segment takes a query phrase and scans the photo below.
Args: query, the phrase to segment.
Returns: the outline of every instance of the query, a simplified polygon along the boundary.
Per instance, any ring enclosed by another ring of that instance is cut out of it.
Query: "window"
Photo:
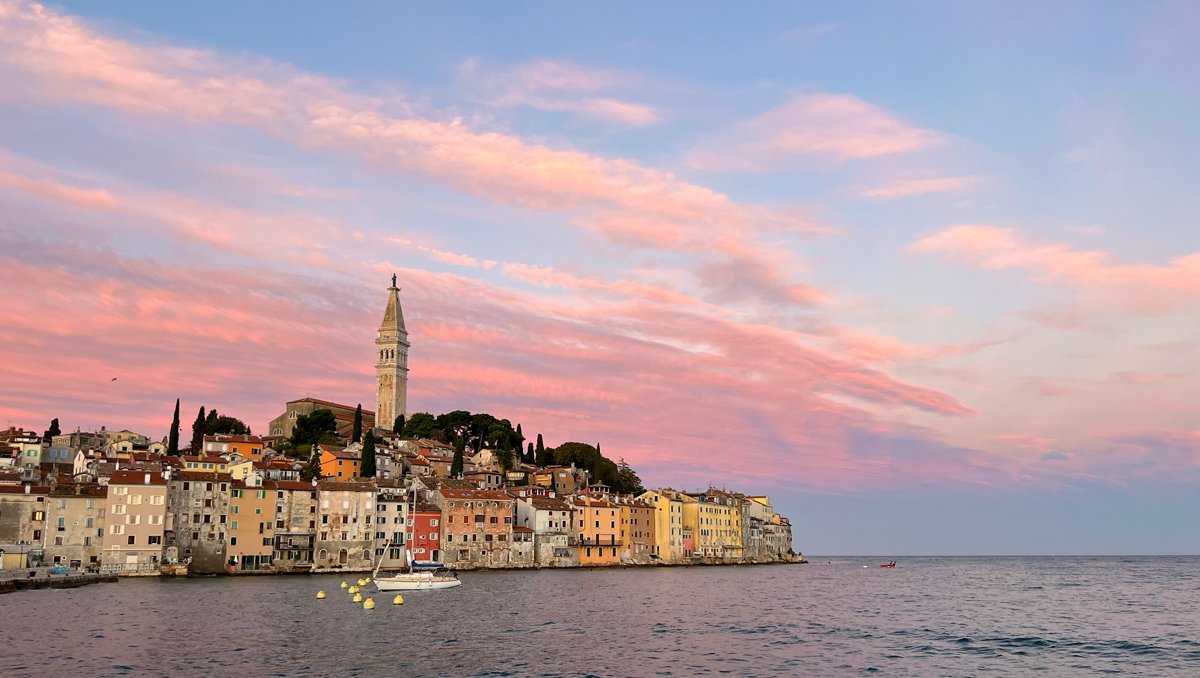
[[[238,529],[238,521],[235,520],[231,522],[231,529],[236,530]],[[231,542],[232,546],[233,542]]]
[[[89,517],[85,518],[85,527],[88,528],[92,528],[94,523],[94,519],[92,517]]]
[[[263,546],[272,546],[273,544],[273,538],[271,537],[266,537],[264,538],[263,539]]]
[[[439,523],[438,519],[431,519],[430,524],[431,527],[437,527]]]
[[[157,535],[153,535],[148,537],[148,544],[153,545],[161,545],[161,536]]]
[[[262,509],[260,508],[256,508],[255,511],[255,515],[261,515],[262,511]]]
[[[327,515],[323,515],[321,516],[322,520],[322,524],[328,524],[328,520],[329,516]]]
[[[127,544],[130,545],[135,545],[136,543],[136,536],[134,535],[129,535],[127,538]]]
[[[148,521],[150,525],[161,525],[162,523],[163,516],[159,515],[150,515]]]
[[[66,500],[64,499],[61,499],[57,500],[57,508],[61,509],[65,509],[66,507]]]
[[[110,533],[114,535],[118,535],[123,534],[123,525],[117,524],[110,527]]]
[[[239,514],[240,510],[239,511],[240,507],[241,506],[236,505],[232,506],[231,513],[234,514]]]
[[[234,489],[231,493],[231,497],[234,498],[241,498],[242,496],[242,490],[238,489]],[[231,544],[232,546],[232,541]]]
[[[232,546],[236,546],[237,544],[237,537],[233,535],[230,539],[230,545]]]
[[[64,543],[64,538],[60,536],[56,537],[55,538],[55,545],[58,546],[62,546]]]
[[[57,517],[57,527],[59,531],[65,531],[65,517]]]
[[[112,508],[114,515],[122,515],[126,513],[126,509],[125,505],[121,504],[115,504]]]
[[[164,497],[161,495],[152,495],[150,500],[151,505],[164,505]]]
[[[184,482],[183,485],[183,490],[188,491],[186,490],[190,490],[190,482]],[[118,492],[118,494],[123,494],[126,492]],[[125,489],[127,493],[127,488],[122,488],[120,489]]]

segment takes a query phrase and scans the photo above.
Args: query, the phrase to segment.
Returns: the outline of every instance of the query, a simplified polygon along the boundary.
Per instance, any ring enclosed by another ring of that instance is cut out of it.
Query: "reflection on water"
[[[526,676],[856,675],[864,673],[917,676],[1024,675],[1038,668],[1058,677],[1115,671],[1151,675],[1200,676],[1200,558],[905,558],[895,570],[878,568],[879,559],[816,559],[813,565],[785,566],[465,573],[463,587],[443,591],[406,593],[404,606],[391,606],[392,594],[373,592],[377,610],[363,611],[338,585],[359,575],[125,581],[76,589],[23,592],[0,596],[6,639],[0,642],[0,675],[9,676],[185,676],[198,675],[295,676],[358,675]],[[316,600],[318,588],[327,591],[327,600]]]

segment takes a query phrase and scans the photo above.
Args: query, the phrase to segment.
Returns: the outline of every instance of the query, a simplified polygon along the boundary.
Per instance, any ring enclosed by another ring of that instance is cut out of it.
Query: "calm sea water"
[[[387,594],[374,594],[378,609],[366,612],[338,587],[342,576],[316,576],[125,581],[70,590],[22,592],[0,596],[0,675],[7,676],[468,676],[762,676],[823,675],[945,676],[1094,675],[1200,676],[1200,557],[1147,557],[1139,558],[906,558],[894,570],[878,568],[881,559],[833,558],[795,566],[466,573],[458,590],[406,594],[404,606],[393,607]],[[314,597],[322,587],[330,597],[322,602]]]

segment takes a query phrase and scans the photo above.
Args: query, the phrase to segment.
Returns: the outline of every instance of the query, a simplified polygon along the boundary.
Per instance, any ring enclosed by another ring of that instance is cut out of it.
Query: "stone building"
[[[409,516],[409,493],[398,481],[385,479],[377,479],[376,483],[378,490],[375,511],[375,552],[376,562],[382,559],[381,570],[399,570],[408,564],[406,525]]]
[[[579,565],[578,531],[575,515],[575,507],[568,501],[554,497],[540,496],[524,496],[516,498],[517,527],[533,530],[533,535],[536,565],[540,567],[573,567]]]
[[[403,316],[395,275],[389,289],[384,315],[375,340],[378,357],[376,369],[377,377],[377,396],[376,409],[377,421],[382,428],[391,429],[397,415],[407,414],[407,400],[408,350],[410,346]]]
[[[52,489],[46,501],[47,523],[46,555],[48,562],[56,564],[60,563],[71,567],[99,569],[103,553],[108,488],[94,483],[62,483]]]
[[[46,523],[46,497],[52,489],[48,486],[14,485],[0,485],[0,552],[0,569],[11,569],[39,565],[43,561]]]
[[[168,522],[167,545],[181,562],[188,562],[188,574],[209,574],[225,572],[226,563],[229,511],[232,479],[229,474],[213,471],[180,471],[171,476],[168,483],[167,508]]]
[[[508,492],[492,490],[462,490],[442,489],[430,494],[430,498],[441,510],[444,523],[442,530],[442,548],[447,564],[460,569],[480,567],[507,567],[512,565],[510,552],[515,506],[515,499]]]
[[[763,524],[764,559],[786,559],[790,554],[793,548],[792,543],[792,535],[790,521],[786,518],[778,514],[774,514],[769,522]]]
[[[273,419],[267,426],[271,437],[290,438],[297,418],[301,415],[308,415],[320,409],[328,409],[333,413],[338,429],[338,435],[349,439],[357,406],[341,404],[329,401],[306,397],[285,403],[285,412]],[[375,425],[376,418],[375,413],[364,409],[362,413],[364,431]]]
[[[167,517],[168,473],[145,470],[116,470],[109,479],[102,563],[103,570],[127,574],[158,575],[166,544]]]
[[[272,485],[276,496],[275,520],[274,565],[276,571],[283,572],[310,571],[314,565],[317,530],[319,495],[316,483],[295,481],[273,481]]]
[[[371,570],[374,565],[374,526],[373,521],[376,499],[376,487],[371,482],[349,482],[319,481],[317,487],[319,504],[317,525],[318,535],[315,546],[314,569]]]

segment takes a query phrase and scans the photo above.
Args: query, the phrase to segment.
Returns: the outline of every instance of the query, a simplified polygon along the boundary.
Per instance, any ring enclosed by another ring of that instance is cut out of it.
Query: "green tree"
[[[315,450],[309,453],[308,462],[301,471],[300,476],[302,481],[310,482],[314,480],[320,480],[323,476],[320,466],[319,454],[315,454]]]
[[[515,431],[515,445],[514,449],[518,452],[520,452],[524,446],[524,442],[525,438],[523,434],[521,425],[518,424]]]
[[[616,479],[613,486],[613,491],[623,494],[632,494],[636,496],[645,492],[640,479],[632,467],[621,458],[617,465],[617,472]]]
[[[54,436],[61,435],[61,431],[58,418],[53,418],[48,428],[44,433],[43,440],[49,441]]]
[[[307,415],[300,415],[296,420],[291,438],[292,444],[296,446],[305,445],[328,444],[336,444],[340,442],[336,434],[337,427],[335,415],[328,409],[319,409]]]
[[[180,400],[177,399],[173,414],[173,418],[168,438],[167,454],[171,456],[178,455],[180,419]]]
[[[536,458],[535,454],[534,443],[530,442],[527,445],[527,454],[525,458],[525,463],[530,464],[536,464]]]
[[[405,438],[426,438],[436,426],[435,418],[430,413],[416,413],[406,422],[403,434]]]
[[[362,442],[362,429],[363,425],[362,412],[362,408],[361,403],[357,405],[353,422],[353,426],[351,439],[351,443]]]
[[[365,478],[371,478],[376,476],[376,444],[373,429],[369,429],[366,433],[362,441],[362,449],[360,469],[360,475]]]
[[[223,415],[218,415],[214,409],[206,419],[205,426],[207,435],[227,434],[238,435],[250,434],[250,428],[243,422],[235,417]]]
[[[193,455],[198,455],[202,453],[203,439],[207,429],[207,420],[204,406],[201,406],[192,427],[192,436],[190,450]]]
[[[537,435],[535,451],[536,459],[535,463],[541,467],[552,465],[552,456],[548,454],[546,448],[544,447],[542,433]]]
[[[402,413],[395,418],[392,429],[392,432],[397,434],[402,435],[404,431],[406,423],[405,417]]]
[[[453,478],[457,478],[462,475],[464,467],[465,441],[461,436],[455,439],[455,446],[452,464],[449,475]]]

